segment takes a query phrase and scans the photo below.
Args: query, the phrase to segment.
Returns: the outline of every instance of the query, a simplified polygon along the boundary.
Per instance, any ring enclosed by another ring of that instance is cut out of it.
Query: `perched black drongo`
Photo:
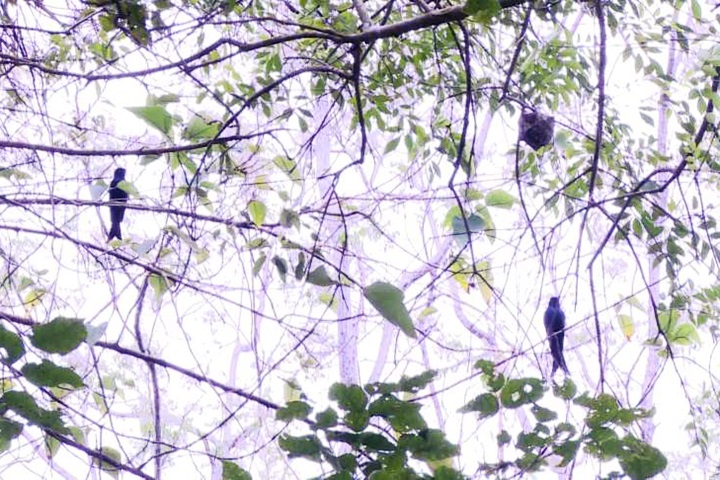
[[[124,190],[118,187],[118,184],[125,179],[126,170],[123,168],[117,168],[114,173],[113,179],[110,184],[109,193],[110,200],[113,204],[110,205],[110,219],[111,225],[108,238],[108,241],[114,239],[112,238],[122,239],[121,228],[121,223],[123,220],[126,207],[121,204],[121,202],[127,202],[128,197],[128,193]]]
[[[558,368],[562,368],[565,373],[569,374],[564,358],[563,350],[565,322],[565,315],[560,306],[558,297],[551,297],[548,307],[544,315],[544,324],[550,347],[551,355],[553,360],[553,364],[551,376],[553,376]]]

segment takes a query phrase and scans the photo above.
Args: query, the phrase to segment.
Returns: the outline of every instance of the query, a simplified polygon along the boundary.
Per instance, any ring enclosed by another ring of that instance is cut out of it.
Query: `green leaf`
[[[348,385],[336,383],[331,386],[329,394],[330,399],[336,401],[341,409],[346,411],[343,421],[347,427],[354,431],[358,432],[363,430],[367,427],[370,416],[366,409],[368,400],[364,391],[357,385]]]
[[[626,314],[619,314],[617,319],[618,325],[621,331],[627,340],[630,341],[634,333],[634,323],[631,316]]]
[[[340,383],[336,383],[331,386],[329,393],[329,398],[337,402],[338,404],[343,410],[353,412],[364,411],[368,401],[367,396],[363,390],[363,389],[356,385],[347,385]]]
[[[72,351],[80,345],[85,339],[87,335],[87,330],[83,324],[82,320],[74,318],[57,317],[46,324],[32,326],[33,334],[30,339],[32,344],[37,348],[49,353],[55,353],[66,354]]]
[[[330,278],[324,266],[320,266],[310,272],[307,276],[307,282],[319,286],[324,287],[336,284],[334,280]]]
[[[298,262],[295,267],[295,276],[296,280],[301,280],[305,271],[305,256],[303,252],[300,252],[298,256]]]
[[[419,432],[417,435],[411,434],[402,435],[398,442],[398,447],[409,450],[415,458],[434,461],[452,457],[457,455],[459,451],[458,447],[447,441],[442,431],[435,429],[426,429]]]
[[[421,430],[428,427],[420,412],[421,405],[418,403],[402,401],[391,395],[383,395],[368,406],[368,412],[373,417],[381,417],[388,421],[396,432],[405,432]]]
[[[510,209],[514,204],[516,200],[514,196],[507,192],[503,190],[498,189],[492,191],[486,195],[486,205],[489,207],[493,207],[506,209]]]
[[[10,442],[21,434],[23,428],[22,424],[6,418],[4,417],[0,417],[0,452],[5,451],[9,448]]]
[[[331,428],[336,426],[338,422],[338,416],[336,411],[333,408],[329,407],[325,411],[320,412],[316,415],[315,422],[313,426],[314,429],[326,429]]]
[[[108,462],[101,460],[97,458],[93,457],[93,465],[99,468],[117,480],[119,477],[119,471],[117,467]],[[121,453],[117,450],[111,447],[101,447],[100,452],[105,456],[119,464],[122,462],[122,457]]]
[[[262,253],[254,262],[252,270],[253,276],[257,276],[260,270],[265,262],[267,257],[265,253]]]
[[[698,21],[702,21],[702,9],[700,3],[696,0],[691,0],[691,8],[692,14],[694,19]]]
[[[366,447],[370,450],[381,451],[393,451],[396,449],[395,445],[391,442],[383,435],[375,433],[369,432],[365,432],[359,435],[359,440],[360,444]]]
[[[670,334],[671,340],[674,343],[680,345],[689,345],[695,343],[700,345],[700,338],[698,334],[697,330],[693,324],[689,323],[685,323],[681,325]]]
[[[290,458],[299,457],[314,461],[320,461],[320,455],[322,444],[316,435],[297,436],[281,435],[278,440],[278,443],[281,448],[287,452]]]
[[[34,363],[27,363],[20,370],[30,382],[38,386],[45,387],[54,387],[64,385],[68,385],[77,388],[82,388],[84,384],[80,376],[76,374],[73,370],[63,367],[59,367],[49,360],[43,359],[40,364]]]
[[[12,410],[20,416],[24,418],[30,423],[49,430],[62,434],[68,434],[70,432],[62,421],[60,412],[56,411],[49,411],[39,407],[32,396],[25,392],[11,391],[7,391],[0,399],[0,405]]]
[[[308,403],[301,401],[290,401],[285,406],[277,410],[275,416],[277,420],[282,421],[289,422],[296,419],[304,420],[308,417],[312,410],[312,409]]]
[[[53,458],[59,449],[61,445],[60,441],[54,437],[50,435],[46,434],[44,438],[44,442],[46,453],[49,458]]]
[[[463,12],[471,16],[476,20],[486,24],[498,13],[501,11],[501,6],[498,0],[468,0],[463,8]]]
[[[489,393],[485,393],[476,397],[460,409],[460,413],[478,412],[480,419],[488,418],[499,412],[499,401],[495,395]]]
[[[283,209],[280,215],[280,224],[286,228],[295,227],[299,230],[301,226],[299,217],[297,213],[293,210]]]
[[[169,290],[169,286],[166,278],[164,275],[160,275],[156,273],[153,273],[149,275],[148,281],[154,292],[156,300],[158,300]]]
[[[207,122],[202,118],[198,116],[194,116],[185,126],[184,130],[182,133],[182,137],[189,140],[201,141],[215,138],[219,131],[219,122]]]
[[[403,375],[401,378],[396,387],[396,391],[401,392],[416,393],[423,389],[433,381],[437,375],[437,371],[429,370],[417,375],[409,377]]]
[[[169,135],[173,126],[173,119],[169,112],[163,106],[148,106],[144,107],[128,107],[127,109],[143,120],[151,126],[155,128],[167,136]]]
[[[543,388],[541,380],[536,378],[524,378],[522,379],[509,379],[501,391],[501,402],[503,406],[510,408],[517,408],[523,405],[537,402],[543,395]]]
[[[384,154],[388,154],[396,149],[399,143],[401,137],[397,137],[386,144],[386,146],[384,150]]]
[[[256,226],[260,226],[264,223],[266,215],[266,206],[261,201],[253,200],[248,203],[248,211],[251,219]]]
[[[465,220],[460,216],[453,217],[452,224],[453,235],[459,247],[462,248],[468,244],[469,240],[468,229],[471,234],[483,231],[485,227],[485,221],[478,215],[472,214],[466,217],[468,230],[465,226]]]
[[[509,433],[505,430],[502,430],[496,437],[498,446],[506,445],[509,444],[512,438]]]
[[[572,440],[568,440],[553,449],[555,453],[563,457],[563,459],[558,466],[563,467],[568,465],[574,460],[581,445],[581,441]]]
[[[288,269],[287,263],[282,257],[274,256],[271,261],[275,266],[278,271],[283,282],[285,283]]]
[[[240,467],[236,464],[232,462],[228,461],[222,461],[222,480],[252,480],[251,475],[245,470]]]
[[[376,282],[365,288],[363,292],[365,297],[378,311],[384,318],[401,329],[406,335],[412,338],[416,338],[414,327],[408,311],[403,303],[404,295],[402,291],[396,287],[388,283],[382,282]]]
[[[538,405],[534,405],[531,407],[531,411],[535,417],[539,422],[547,422],[555,420],[558,416],[556,412],[552,410],[542,407]]]
[[[302,180],[299,169],[296,162],[288,157],[282,156],[278,156],[273,159],[274,164],[290,178],[294,182],[299,182]]]
[[[621,440],[622,447],[619,451],[618,458],[621,466],[626,474],[633,480],[650,478],[662,472],[667,467],[667,459],[659,450],[636,438],[630,435]]]
[[[678,320],[680,316],[680,312],[674,309],[667,311],[663,311],[658,314],[658,319],[660,326],[661,331],[664,333],[668,333],[672,332],[675,328]]]
[[[562,385],[553,384],[553,394],[557,397],[561,398],[564,400],[570,400],[574,398],[577,393],[577,387],[574,382],[567,377]]]
[[[24,344],[18,335],[6,329],[0,324],[0,352],[3,348],[6,354],[2,361],[3,364],[10,365],[22,357],[25,353]]]

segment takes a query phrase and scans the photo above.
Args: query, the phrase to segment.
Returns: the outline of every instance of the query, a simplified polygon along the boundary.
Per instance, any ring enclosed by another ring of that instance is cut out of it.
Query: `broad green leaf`
[[[167,136],[170,134],[173,124],[173,119],[169,112],[162,106],[148,106],[144,107],[128,107],[127,109],[143,120],[151,126],[155,128]]]
[[[5,416],[0,416],[0,452],[5,451],[9,448],[10,442],[21,434],[23,428],[22,424],[4,417]]]
[[[93,457],[93,465],[99,468],[117,480],[119,477],[119,469],[109,462]],[[120,452],[114,448],[105,446],[100,449],[100,452],[107,457],[112,460],[119,464],[122,463],[122,456]]]
[[[23,300],[23,304],[28,311],[37,306],[40,305],[42,299],[47,292],[44,288],[36,288],[31,290],[24,296]]]
[[[282,171],[292,180],[295,182],[300,182],[302,179],[297,163],[293,160],[285,156],[278,156],[273,159],[274,164]]]
[[[382,451],[391,452],[397,449],[395,445],[383,435],[371,432],[364,432],[360,434],[359,440],[360,444],[367,448],[370,451]]]
[[[702,9],[700,3],[696,0],[691,0],[691,8],[692,14],[694,19],[698,21],[702,21]]]
[[[496,437],[498,446],[507,445],[513,439],[510,435],[506,430],[502,430]]]
[[[30,339],[32,344],[37,348],[49,353],[67,354],[79,346],[85,339],[87,335],[87,330],[83,324],[82,320],[74,318],[57,317],[46,324],[32,326],[33,334]]]
[[[700,338],[696,329],[694,325],[690,323],[684,323],[672,332],[670,332],[671,341],[676,344],[681,345],[700,344]]]
[[[543,395],[543,388],[541,380],[536,378],[524,378],[522,379],[509,379],[501,391],[500,397],[502,405],[508,408],[517,408],[523,405],[537,402]]]
[[[68,427],[70,433],[75,440],[77,442],[82,445],[86,445],[86,438],[85,434],[81,428],[80,428],[72,426]]]
[[[149,275],[148,281],[154,292],[156,300],[159,300],[169,289],[168,281],[164,275],[160,275],[156,273],[153,273]]]
[[[306,264],[305,263],[305,256],[303,252],[300,252],[298,256],[298,261],[295,267],[295,276],[296,280],[300,280],[303,278],[305,271]]]
[[[658,319],[660,328],[663,333],[667,333],[671,332],[675,329],[678,320],[680,316],[680,311],[672,309],[674,310],[663,311],[658,314]]]
[[[566,378],[562,385],[554,384],[553,387],[553,394],[557,397],[561,398],[565,400],[572,400],[577,393],[577,387],[574,382],[570,378]]]
[[[61,445],[60,441],[54,437],[50,435],[46,434],[44,438],[45,451],[49,458],[53,458],[59,449]]]
[[[108,185],[103,181],[99,181],[89,186],[92,201],[100,201],[102,197],[108,189]]]
[[[290,458],[299,457],[314,461],[320,461],[320,456],[322,444],[318,437],[315,435],[296,436],[286,435],[281,435],[278,440],[278,445],[287,452]]]
[[[384,318],[401,329],[406,335],[412,338],[416,338],[414,327],[408,311],[403,303],[404,295],[402,291],[396,287],[386,282],[376,282],[364,289],[364,296],[378,311]]]
[[[6,329],[0,324],[0,354],[3,350],[7,354],[2,360],[3,363],[7,365],[11,365],[25,354],[24,344],[18,335]]]
[[[531,407],[531,411],[539,423],[540,422],[547,422],[552,421],[557,419],[558,415],[555,411],[542,407],[538,405],[534,405]]]
[[[275,266],[278,271],[283,282],[285,282],[287,274],[288,268],[286,260],[278,256],[274,256],[271,261]]]
[[[190,140],[199,141],[215,138],[219,131],[219,122],[207,122],[202,118],[198,116],[194,116],[186,125],[182,134],[183,138]]]
[[[512,208],[516,200],[514,196],[507,192],[503,190],[498,189],[492,191],[487,194],[485,199],[487,207],[492,207],[508,209]]]
[[[501,11],[501,6],[499,0],[467,0],[463,12],[473,17],[474,20],[487,24],[491,21],[494,16]]]
[[[420,412],[421,404],[410,402],[400,400],[393,395],[384,395],[379,398],[371,402],[368,406],[368,412],[373,417],[381,417],[390,423],[395,432],[405,433],[411,431],[418,431],[428,427]]]
[[[396,149],[399,143],[400,139],[400,137],[396,137],[398,138],[393,139],[385,145],[384,154],[388,154]]]
[[[404,392],[413,394],[417,393],[422,389],[428,386],[437,376],[438,372],[434,370],[429,370],[417,375],[410,377],[403,375],[395,387],[395,391],[400,392]]]
[[[622,448],[620,448],[618,458],[621,466],[626,474],[632,479],[648,479],[662,472],[667,467],[667,459],[658,449],[632,436],[628,435],[622,441]]]
[[[481,419],[490,417],[499,412],[499,402],[496,396],[489,393],[485,393],[476,397],[465,405],[460,410],[461,413],[478,412],[480,420]]]
[[[80,388],[84,386],[82,379],[72,370],[68,368],[58,366],[46,359],[43,359],[40,364],[34,363],[26,363],[20,370],[30,382],[38,386],[45,387],[54,387],[62,385],[68,385],[76,388]]]
[[[336,283],[328,274],[324,266],[319,266],[312,271],[308,273],[307,278],[307,282],[319,286],[324,287],[336,284]]]
[[[253,269],[252,270],[253,276],[257,276],[260,270],[265,262],[267,257],[265,253],[262,253],[255,261],[253,265]]]
[[[117,187],[129,194],[132,197],[137,197],[139,196],[139,192],[135,187],[133,184],[126,180],[123,180],[118,183]]]
[[[468,232],[471,234],[480,232],[484,230],[485,226],[484,220],[478,214],[472,214],[463,219],[462,216],[457,216],[452,219],[452,228],[454,237],[459,247],[462,248],[468,244],[470,236]],[[467,229],[465,224],[467,220]]]
[[[336,383],[331,386],[329,393],[329,398],[337,402],[342,409],[351,412],[364,411],[368,402],[367,396],[363,389],[356,385],[347,385],[339,383]]]
[[[313,428],[316,429],[326,429],[331,428],[336,426],[338,422],[338,414],[333,408],[329,407],[323,411],[316,414],[315,422]]]
[[[630,341],[634,333],[634,323],[631,316],[624,314],[619,314],[617,319],[618,325],[626,339]]]
[[[455,456],[460,452],[457,446],[447,441],[443,432],[437,429],[423,429],[418,435],[412,434],[402,435],[398,442],[398,447],[407,449],[412,453],[413,457],[424,460],[436,461]]]
[[[308,417],[312,410],[309,404],[303,401],[290,401],[283,407],[282,407],[275,412],[275,416],[276,420],[287,422],[298,419],[303,420]]]
[[[286,228],[295,227],[299,230],[301,226],[299,217],[297,213],[293,210],[283,209],[280,215],[280,224]]]
[[[251,475],[245,470],[240,467],[236,464],[232,462],[228,461],[222,461],[222,480],[252,480]]]
[[[253,200],[248,203],[248,212],[252,221],[256,226],[260,226],[264,223],[266,215],[266,206],[261,201]]]
[[[20,416],[24,418],[30,423],[45,429],[51,430],[58,433],[67,434],[70,432],[62,421],[60,412],[56,411],[48,411],[38,406],[34,398],[26,392],[13,391],[9,391],[4,393],[0,400],[0,405],[12,410]]]

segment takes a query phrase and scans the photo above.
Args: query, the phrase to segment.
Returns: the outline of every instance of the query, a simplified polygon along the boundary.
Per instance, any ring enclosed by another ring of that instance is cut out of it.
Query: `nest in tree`
[[[526,110],[521,113],[519,125],[520,139],[530,146],[536,151],[542,147],[552,143],[554,135],[554,117],[542,114],[536,111],[530,110]]]

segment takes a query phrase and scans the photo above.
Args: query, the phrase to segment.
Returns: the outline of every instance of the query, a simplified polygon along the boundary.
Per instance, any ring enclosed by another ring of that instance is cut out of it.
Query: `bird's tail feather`
[[[119,223],[115,223],[117,224],[112,224],[109,233],[108,237],[108,241],[112,240],[114,238],[118,238],[116,239],[122,240],[121,228]]]

